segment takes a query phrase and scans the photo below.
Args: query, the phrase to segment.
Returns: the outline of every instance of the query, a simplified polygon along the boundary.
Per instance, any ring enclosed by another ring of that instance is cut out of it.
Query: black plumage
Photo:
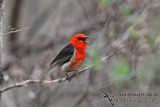
[[[56,64],[61,66],[62,65],[70,61],[70,60],[74,53],[74,48],[72,44],[68,44],[67,46],[63,48],[60,52],[51,63],[51,65],[55,64],[54,65]]]

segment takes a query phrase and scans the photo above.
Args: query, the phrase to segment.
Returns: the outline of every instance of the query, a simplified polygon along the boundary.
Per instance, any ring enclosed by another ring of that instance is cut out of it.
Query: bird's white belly
[[[61,66],[61,71],[65,72],[69,66],[71,62],[72,61],[70,61],[66,63]]]

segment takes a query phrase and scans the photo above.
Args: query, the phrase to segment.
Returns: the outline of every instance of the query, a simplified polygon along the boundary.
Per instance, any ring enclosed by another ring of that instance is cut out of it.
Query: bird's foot
[[[62,77],[61,75],[60,82],[62,82],[63,75]]]
[[[66,80],[70,80],[68,81],[71,82],[71,80],[70,76],[66,73],[65,72],[66,76]]]
[[[76,72],[76,77],[79,73],[79,69],[77,69]]]

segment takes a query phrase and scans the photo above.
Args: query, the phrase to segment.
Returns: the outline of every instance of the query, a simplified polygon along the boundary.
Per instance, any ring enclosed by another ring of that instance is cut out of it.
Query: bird
[[[69,75],[68,76],[67,72],[76,71],[76,74],[78,74],[78,69],[81,65],[83,62],[85,58],[87,46],[87,43],[90,41],[86,41],[88,40],[86,39],[90,37],[83,34],[77,34],[73,36],[70,41],[58,54],[52,61],[52,62],[50,63],[52,67],[53,66],[57,65],[60,69],[60,72],[64,72],[67,76],[68,79]]]

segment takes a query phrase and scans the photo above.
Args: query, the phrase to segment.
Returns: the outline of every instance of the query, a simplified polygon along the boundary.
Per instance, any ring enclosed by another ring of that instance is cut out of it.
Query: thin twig
[[[14,30],[0,35],[2,35],[2,36],[14,33],[22,31],[26,29],[29,29],[31,27],[27,27],[25,28],[20,29],[18,30]]]
[[[85,6],[84,6],[82,1],[80,0],[78,0],[80,4],[81,5],[84,12],[88,19],[91,24],[92,24],[92,23],[88,14],[86,8],[85,10]]]

